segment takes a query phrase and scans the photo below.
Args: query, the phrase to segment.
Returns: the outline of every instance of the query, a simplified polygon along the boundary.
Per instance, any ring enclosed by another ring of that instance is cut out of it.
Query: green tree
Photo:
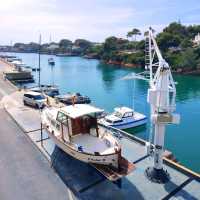
[[[181,42],[181,38],[178,36],[167,32],[163,32],[159,34],[156,39],[157,39],[158,44],[161,50],[165,51],[168,50],[169,47],[177,47],[179,46]]]
[[[182,40],[180,45],[182,45],[180,46],[184,49],[191,47],[193,46],[191,45],[193,45],[191,40],[188,38],[186,38]]]
[[[83,49],[86,49],[91,46],[91,42],[87,40],[83,39],[77,39],[76,41],[75,39],[74,45],[79,47]]]
[[[72,41],[71,41],[67,39],[62,39],[61,41],[60,39],[59,46],[61,48],[66,48],[70,46],[71,44],[72,46]]]
[[[72,41],[71,41],[67,39],[62,39],[61,41],[60,39],[59,46],[59,51],[63,53],[70,52],[72,51]]]
[[[139,29],[135,28],[132,30],[133,37],[134,35],[135,37],[135,42],[137,37],[139,35],[141,35],[141,33]]]
[[[131,31],[127,33],[127,39],[130,38],[134,37],[133,36],[133,35],[132,31]]]
[[[190,48],[189,48],[184,52],[182,52],[182,61],[181,66],[185,68],[189,68],[196,69],[197,65],[197,56],[194,51],[194,49]]]
[[[127,33],[127,38],[130,38],[128,37],[133,38],[131,37],[135,36],[134,40],[135,44],[135,49],[136,51],[137,42],[136,44],[136,39],[138,35],[141,35],[141,33],[139,29],[135,28],[133,29],[131,29],[133,30]]]

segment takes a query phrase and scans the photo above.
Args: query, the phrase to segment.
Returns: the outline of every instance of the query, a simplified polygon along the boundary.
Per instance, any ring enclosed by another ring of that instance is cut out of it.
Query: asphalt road
[[[40,152],[31,142],[7,114],[4,109],[0,109],[0,172],[1,176],[0,181],[0,200],[30,200],[34,199],[43,200],[60,200],[69,199],[68,189],[56,174],[50,167],[48,162]]]
[[[74,196],[61,180],[50,166],[50,165],[46,159],[38,149],[34,145],[30,140],[21,130],[5,111],[1,102],[0,103],[0,200],[61,200],[74,199]],[[17,89],[8,82],[3,79],[1,68],[0,70],[0,102],[2,97],[10,94]]]

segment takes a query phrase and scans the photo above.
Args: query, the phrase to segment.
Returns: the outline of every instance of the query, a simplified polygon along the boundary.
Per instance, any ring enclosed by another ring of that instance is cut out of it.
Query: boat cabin
[[[63,135],[62,136],[65,141],[70,141],[70,138],[80,134],[90,134],[94,136],[98,137],[97,117],[97,115],[103,112],[103,110],[97,108],[89,105],[85,105],[77,104],[75,105],[67,106],[61,109],[57,112],[57,116],[56,120],[60,123],[62,127],[62,131]]]
[[[131,109],[127,107],[121,107],[119,108],[115,108],[114,116],[115,116],[122,119],[123,118],[133,117],[134,115],[134,111]]]

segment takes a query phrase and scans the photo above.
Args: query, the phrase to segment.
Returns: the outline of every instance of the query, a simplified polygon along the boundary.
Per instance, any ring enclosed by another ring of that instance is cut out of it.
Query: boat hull
[[[147,123],[147,119],[145,116],[144,118],[137,120],[127,122],[117,123],[114,124],[106,122],[104,119],[99,121],[99,123],[104,125],[105,126],[109,126],[119,129],[127,129],[136,127],[144,125]]]
[[[48,64],[54,66],[55,64],[55,62],[48,62]]]
[[[76,159],[77,159],[86,163],[92,163],[106,165],[112,166],[118,169],[119,165],[118,160],[119,162],[119,157],[121,156],[121,152],[120,151],[113,154],[101,155],[95,155],[82,152],[80,152],[76,150],[68,143],[63,141],[64,140],[59,139],[51,133],[51,131],[47,129],[47,132],[49,136],[57,146],[63,150],[63,151]]]
[[[122,124],[111,125],[112,127],[120,129],[127,129],[136,127],[144,125],[147,123],[147,118],[143,119],[135,121]]]

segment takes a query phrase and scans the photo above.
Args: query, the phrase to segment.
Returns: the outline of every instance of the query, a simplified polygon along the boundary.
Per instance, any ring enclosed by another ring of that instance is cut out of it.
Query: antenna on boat
[[[39,77],[38,80],[39,78],[38,83],[39,89],[41,85],[41,80],[40,73],[41,69],[40,64],[40,58],[41,44],[41,33],[39,36],[39,45],[38,54],[38,58],[39,72]]]
[[[180,115],[174,113],[176,105],[175,104],[176,90],[175,83],[172,76],[170,68],[167,62],[163,58],[155,40],[153,33],[153,29],[149,27],[149,30],[146,36],[148,41],[148,48],[147,50],[148,56],[146,57],[149,61],[146,67],[150,72],[150,78],[147,101],[150,105],[151,109],[151,119],[154,130],[154,140],[153,144],[154,144],[152,153],[154,158],[154,167],[149,167],[144,171],[148,179],[154,182],[161,183],[166,183],[169,179],[169,175],[167,171],[163,169],[163,158],[164,146],[165,126],[169,124],[178,124],[180,120]],[[157,69],[155,74],[153,74],[153,68]]]

